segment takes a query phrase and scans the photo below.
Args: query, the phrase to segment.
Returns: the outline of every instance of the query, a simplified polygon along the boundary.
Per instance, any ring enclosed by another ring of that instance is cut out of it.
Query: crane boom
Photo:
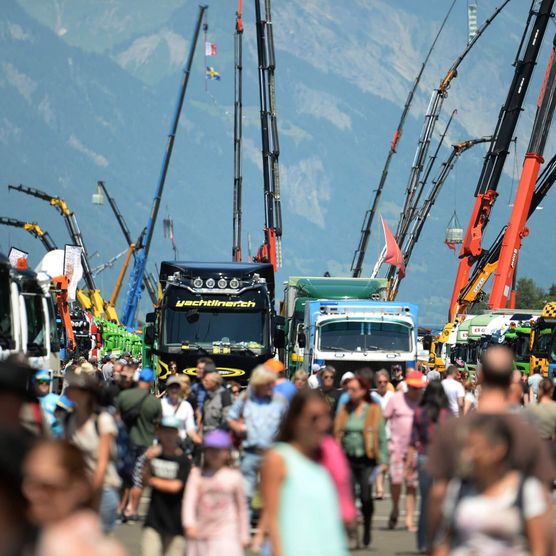
[[[454,285],[449,311],[449,320],[453,322],[457,309],[457,301],[463,288],[468,281],[471,269],[482,252],[482,237],[498,194],[497,189],[504,165],[537,59],[548,22],[551,17],[554,0],[543,0],[537,10],[535,1],[532,2],[526,26],[517,52],[514,75],[504,104],[501,110],[490,147],[485,159],[475,193],[476,199],[463,242],[460,254],[460,261]],[[525,51],[520,59],[522,47],[526,44]]]
[[[544,161],[543,156],[556,105],[556,65],[554,59],[556,52],[556,35],[548,64],[545,79],[541,88],[537,105],[537,111],[515,198],[509,222],[503,237],[500,254],[489,301],[489,308],[504,308],[509,299],[523,237],[528,235],[526,224],[528,215],[541,165]]]
[[[388,175],[390,163],[396,151],[397,145],[402,135],[404,125],[422,76],[431,55],[440,35],[457,0],[453,0],[443,20],[431,45],[409,92],[399,121],[391,142],[379,183],[377,187],[371,207],[366,212],[364,218],[359,245],[354,254],[351,267],[352,277],[357,278],[361,276],[364,261],[372,229],[372,225]]]
[[[243,0],[238,0],[238,8],[236,14],[236,20],[234,40],[234,63],[235,67],[234,78],[234,176],[233,203],[233,242],[232,257],[234,261],[241,262],[242,258],[241,247],[242,211],[242,159],[241,155],[242,143],[242,130],[243,106],[242,102],[243,94],[243,79],[242,75],[243,67],[243,21],[242,16],[243,4]]]
[[[49,204],[57,209],[64,219],[70,238],[74,243],[82,248],[82,256],[83,276],[88,289],[92,292],[97,291],[96,285],[92,274],[87,252],[74,212],[72,212],[64,200],[59,197],[51,195],[35,188],[28,187],[21,184],[17,186],[9,185],[8,188],[40,199],[48,202]]]
[[[56,245],[47,231],[43,230],[36,222],[31,223],[8,217],[0,217],[0,225],[10,226],[20,228],[25,230],[32,234],[36,238],[40,240],[47,252],[57,249]]]
[[[129,289],[122,319],[122,323],[129,328],[132,328],[135,322],[137,309],[141,298],[141,286],[145,273],[146,262],[148,257],[167,173],[172,153],[180,116],[184,101],[194,56],[203,19],[207,6],[200,5],[193,37],[186,63],[184,68],[173,119],[171,125],[166,148],[164,153],[161,170],[154,197],[151,212],[147,224],[144,247],[136,253]]]
[[[271,262],[276,272],[282,263],[281,237],[282,233],[282,220],[280,190],[279,157],[280,150],[279,145],[276,104],[275,71],[276,66],[270,0],[264,0],[264,20],[261,8],[261,0],[255,0],[258,64],[260,111],[261,127],[264,198],[265,220],[265,239],[255,258],[256,262]]]

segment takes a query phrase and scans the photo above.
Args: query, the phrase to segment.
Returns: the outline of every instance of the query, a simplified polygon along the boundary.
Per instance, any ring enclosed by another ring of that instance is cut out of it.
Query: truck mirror
[[[283,329],[279,328],[276,328],[274,334],[274,344],[275,348],[279,349],[283,349],[285,346],[285,333]]]
[[[306,346],[306,337],[305,333],[300,331],[299,333],[298,331],[297,342],[299,347],[301,348],[305,348]]]
[[[424,351],[425,350],[430,351],[432,344],[432,336],[430,335],[425,335],[422,341]]]
[[[147,324],[143,329],[143,338],[145,345],[151,346],[154,344],[155,336],[154,330],[154,326],[151,322],[151,324]]]
[[[145,322],[148,323],[154,323],[156,320],[156,313],[154,312],[149,312],[151,313],[147,313],[145,317]]]

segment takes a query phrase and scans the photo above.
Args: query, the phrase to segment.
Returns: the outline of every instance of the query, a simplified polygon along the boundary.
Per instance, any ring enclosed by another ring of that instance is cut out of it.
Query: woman
[[[426,551],[426,526],[427,500],[431,482],[426,470],[428,447],[431,443],[434,432],[439,423],[450,415],[448,400],[441,382],[437,380],[429,381],[419,405],[415,410],[411,438],[411,442],[407,457],[408,462],[414,462],[417,454],[417,465],[420,500],[420,510],[417,533],[417,546],[419,551]],[[411,473],[413,469],[407,469],[406,473]]]
[[[64,441],[42,441],[33,447],[25,459],[23,470],[23,492],[29,503],[29,515],[31,520],[39,529],[40,534],[36,554],[43,556],[73,556],[77,554],[116,556],[122,556],[126,553],[116,542],[103,535],[97,515],[93,510],[94,506],[95,490],[90,482],[86,459],[78,448]]]
[[[456,478],[448,483],[447,494],[443,508],[445,528],[445,541],[432,552],[436,556],[450,554],[456,556],[479,554],[520,556],[527,554],[539,556],[548,554],[547,537],[549,514],[542,484],[535,478],[525,476],[513,469],[510,456],[512,445],[512,433],[507,423],[501,416],[493,414],[477,414],[470,419],[463,453],[468,457],[466,463],[471,472],[465,481]]]
[[[474,380],[468,379],[463,383],[465,391],[463,411],[463,415],[466,415],[477,408],[477,399],[475,393],[475,388],[476,386]]]
[[[269,535],[272,556],[295,556],[301,554],[317,554],[321,556],[338,556],[347,555],[347,551],[337,495],[331,478],[325,468],[318,463],[321,445],[331,424],[328,406],[319,393],[311,390],[304,390],[295,396],[284,419],[274,447],[265,456],[261,471],[261,488],[265,510],[264,523]]]
[[[539,433],[544,440],[548,443],[550,452],[556,462],[556,402],[553,401],[554,385],[551,380],[545,378],[539,383],[538,392],[538,403],[529,405],[527,410],[534,416]]]
[[[163,417],[174,417],[179,420],[180,424],[179,433],[181,444],[185,445],[188,439],[197,444],[201,444],[201,438],[197,431],[194,416],[194,411],[191,405],[187,400],[189,394],[190,386],[189,388],[176,376],[171,376],[167,379],[165,394],[161,401]]]
[[[68,441],[82,450],[92,482],[93,487],[100,497],[100,515],[103,529],[105,533],[111,532],[115,526],[116,521],[119,493],[121,482],[115,463],[115,439],[117,435],[117,427],[113,417],[106,411],[97,412],[96,396],[99,388],[95,377],[81,372],[69,377],[66,395],[74,405],[74,410],[67,422],[65,436]]]
[[[390,399],[394,394],[394,389],[389,389],[390,381],[390,375],[386,369],[381,369],[375,374],[376,391],[371,394],[374,400],[380,403],[382,411],[384,411]],[[376,499],[382,500],[384,496],[384,478],[387,467],[385,464],[381,464],[379,473],[378,473],[375,481],[376,493]],[[388,425],[386,431],[388,438]]]
[[[230,381],[228,384],[232,398],[232,401],[235,402],[239,397],[241,393],[241,386],[238,382],[234,381]]]
[[[303,390],[307,388],[308,376],[307,372],[302,369],[298,369],[293,376],[293,383],[298,390]]]
[[[372,402],[370,396],[370,386],[366,379],[361,376],[357,376],[350,380],[347,386],[349,401],[339,410],[335,420],[334,430],[337,441],[341,444],[347,457],[352,474],[352,486],[355,497],[355,486],[358,485],[363,519],[363,546],[368,547],[371,541],[371,525],[374,509],[371,478],[375,467],[388,461],[386,432],[380,405]]]

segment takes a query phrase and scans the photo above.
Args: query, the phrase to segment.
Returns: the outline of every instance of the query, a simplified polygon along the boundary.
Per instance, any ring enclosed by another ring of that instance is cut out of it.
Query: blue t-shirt
[[[43,412],[47,421],[48,426],[51,428],[55,420],[54,413],[59,396],[53,393],[49,393],[39,398],[40,405]]]
[[[289,404],[297,392],[297,389],[293,383],[289,380],[285,380],[274,387],[274,392],[279,394],[286,398]]]

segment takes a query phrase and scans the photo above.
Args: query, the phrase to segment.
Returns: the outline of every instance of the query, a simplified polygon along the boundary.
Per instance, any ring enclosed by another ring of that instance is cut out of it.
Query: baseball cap
[[[181,429],[180,428],[181,423],[179,419],[173,415],[168,415],[163,417],[162,416],[161,422],[160,420],[159,426],[167,428],[172,428],[177,430]]]
[[[153,382],[154,380],[154,373],[152,369],[147,367],[141,370],[139,374],[139,381],[146,382]]]
[[[320,371],[321,367],[320,363],[314,363],[313,365],[312,363],[311,369],[312,373],[316,373]]]
[[[340,384],[343,384],[346,380],[350,380],[354,378],[355,376],[353,372],[349,371],[348,371],[344,373],[341,378]]]
[[[65,395],[61,395],[56,404],[56,409],[61,409],[67,412],[72,412],[74,408],[74,403]]]
[[[269,358],[264,364],[268,369],[276,373],[279,373],[284,371],[285,370],[285,366],[280,360],[272,358]]]
[[[425,377],[420,371],[413,370],[406,375],[405,381],[408,386],[414,388],[425,388],[427,384]]]
[[[41,369],[36,372],[34,377],[34,381],[46,381],[51,382],[52,379],[49,371],[44,369]]]
[[[167,388],[172,385],[179,385],[181,388],[181,382],[178,376],[172,375],[174,376],[170,376],[166,382],[166,386]]]
[[[233,445],[231,437],[228,433],[222,430],[217,429],[208,433],[204,438],[203,443],[204,448],[226,449],[231,449]]]

